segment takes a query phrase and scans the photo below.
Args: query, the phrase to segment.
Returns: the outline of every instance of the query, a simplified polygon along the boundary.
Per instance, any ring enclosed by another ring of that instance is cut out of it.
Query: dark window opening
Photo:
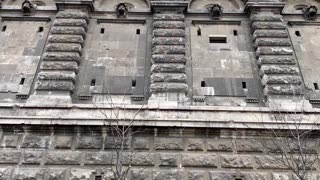
[[[25,78],[21,78],[20,83],[18,84],[23,85],[25,81]]]
[[[6,31],[7,26],[3,26],[2,28],[2,32]]]
[[[39,27],[38,32],[43,32],[44,28],[43,30],[43,27]]]
[[[140,29],[137,29],[136,32],[136,34],[140,34]]]
[[[316,83],[314,83],[314,86],[315,90],[319,90],[319,85]]]
[[[237,30],[233,30],[233,32],[234,36],[238,36],[238,31]]]
[[[247,89],[247,83],[246,82],[242,82],[242,87],[243,89]]]
[[[201,87],[205,87],[206,85],[205,81],[201,81]]]
[[[95,86],[96,82],[95,78],[94,80],[93,78],[91,81],[91,86]]]
[[[102,176],[95,176],[95,180],[102,180]]]
[[[209,37],[209,42],[212,43],[227,43],[227,38],[225,37]]]
[[[201,31],[200,27],[197,31],[197,35],[200,36],[201,36]]]
[[[100,34],[104,34],[105,29],[103,28],[100,29]]]
[[[242,180],[242,178],[235,178],[235,180]]]
[[[301,36],[301,35],[300,31],[295,31],[295,35],[299,37]]]
[[[132,80],[132,87],[136,87],[136,80]]]

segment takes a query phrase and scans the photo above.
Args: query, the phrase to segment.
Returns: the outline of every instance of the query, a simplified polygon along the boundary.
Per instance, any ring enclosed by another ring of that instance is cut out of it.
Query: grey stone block
[[[258,63],[260,66],[264,64],[288,64],[292,65],[296,64],[296,62],[293,56],[259,56]]]
[[[49,90],[66,91],[72,91],[74,89],[74,85],[72,81],[51,81],[43,80],[41,81],[37,81],[36,85],[36,89],[39,90]]]
[[[133,145],[134,149],[145,150],[146,150],[150,149],[149,138],[147,137],[135,137],[134,140]]]
[[[0,180],[6,180],[10,179],[11,173],[13,168],[11,167],[7,167],[3,168],[0,168]]]
[[[184,73],[153,73],[151,76],[151,82],[186,82],[187,77],[186,76]]]
[[[25,164],[40,164],[42,159],[42,156],[43,152],[41,151],[26,151],[24,154],[22,163]]]
[[[163,29],[184,29],[185,27],[185,26],[184,22],[178,21],[163,21],[157,20],[159,21],[154,21],[153,24],[154,29],[160,28]]]
[[[285,30],[255,30],[253,34],[253,37],[254,39],[260,37],[264,38],[265,37],[274,38],[278,37],[276,38],[288,38],[288,32]]]
[[[183,142],[181,138],[157,138],[155,141],[155,149],[158,150],[183,150]]]
[[[70,175],[70,180],[91,180],[91,177],[92,173],[96,172],[94,171],[96,170],[86,169],[77,169],[73,168],[72,170],[71,168]]]
[[[48,171],[48,180],[61,180],[65,179],[65,170],[63,169],[56,169],[50,168]]]
[[[63,165],[79,165],[80,163],[81,158],[81,154],[80,152],[72,151],[49,151],[46,156],[46,160],[45,164]]]
[[[181,37],[154,37],[152,41],[152,44],[155,45],[185,45],[185,38]]]
[[[152,55],[152,59],[154,63],[185,63],[186,61],[186,59],[184,55],[164,55],[154,54],[156,55]]]
[[[185,16],[183,15],[185,14],[154,14],[153,17],[154,20],[174,20],[178,21],[179,20],[184,21]]]
[[[259,140],[252,139],[246,140],[244,139],[240,140],[242,139],[237,139],[236,142],[237,152],[262,152],[263,150],[263,146]]]
[[[1,147],[10,148],[10,147],[13,148],[17,147],[19,139],[20,139],[20,135],[4,135],[2,140]]]
[[[81,54],[82,48],[80,44],[76,43],[51,43],[46,46],[46,50],[52,52],[76,52],[80,54]]]
[[[255,156],[255,157],[257,168],[262,169],[283,169],[287,168],[282,164],[278,162],[280,161],[277,161],[282,158],[280,157],[273,157],[265,155],[263,156]]]
[[[78,69],[78,64],[75,62],[63,62],[55,61],[57,62],[45,61],[47,62],[42,62],[40,68],[43,70],[68,70],[77,71]]]
[[[125,161],[126,159],[125,164],[137,166],[154,166],[154,162],[155,162],[154,158],[154,154],[152,153],[144,152],[140,152],[138,153],[128,153],[126,156]],[[132,158],[132,159],[131,163],[129,160]],[[131,155],[131,158],[130,157]]]
[[[151,72],[156,73],[161,73],[165,72],[172,73],[184,73],[185,71],[185,66],[184,64],[176,63],[163,63],[161,64],[153,64],[151,67]]]
[[[26,169],[20,169],[18,168],[14,170],[13,179],[16,180],[43,180],[44,178],[44,174],[45,170],[43,169],[36,168],[30,169],[32,168]]]
[[[154,54],[185,54],[185,47],[180,45],[158,45],[152,48],[153,55]]]
[[[257,57],[258,56],[263,55],[292,55],[293,53],[293,51],[291,47],[258,47],[258,48],[256,52]]]
[[[56,19],[53,24],[53,26],[78,26],[82,27],[87,28],[87,23],[85,19]]]
[[[260,67],[260,73],[261,75],[266,74],[286,74],[295,75],[299,74],[299,69],[295,66],[289,66],[273,65],[264,65]]]
[[[151,179],[152,175],[152,171],[148,169],[132,169],[131,173],[131,177],[133,177],[130,179],[139,180],[151,180],[152,178]]]
[[[85,28],[81,27],[59,27],[55,26],[57,27],[52,27],[50,33],[53,34],[63,34],[68,35],[66,34],[76,35],[80,35],[84,37],[86,36],[86,32]]]
[[[291,43],[289,39],[287,38],[256,38],[254,42],[254,46],[256,47],[261,46],[291,46]]]
[[[179,155],[175,153],[175,154],[162,153],[159,155],[160,159],[160,166],[177,166],[178,156]]]
[[[154,171],[154,177],[153,175],[154,179],[155,180],[182,180],[182,172],[177,170],[159,170],[161,171],[157,170],[159,171]]]
[[[303,88],[302,86],[294,85],[267,85],[264,89],[264,93],[265,95],[269,94],[278,95],[299,95],[303,94]]]
[[[23,148],[43,148],[48,149],[51,143],[51,139],[50,136],[45,136],[34,134],[28,134],[24,139],[21,146]]]
[[[203,151],[204,149],[204,140],[199,138],[200,139],[193,139],[189,138],[191,139],[187,139],[186,143],[186,147],[188,151]]]
[[[272,180],[293,180],[292,175],[289,173],[272,173]]]
[[[250,20],[253,21],[267,21],[282,22],[282,16],[276,15],[274,14],[270,15],[266,15],[254,14],[250,16]]]
[[[125,137],[122,139],[117,137],[107,136],[105,140],[105,148],[108,149],[117,149],[121,148],[123,142],[123,149],[128,149],[130,147],[131,141],[131,137]]]
[[[38,75],[38,79],[43,80],[70,80],[75,82],[76,78],[76,76],[75,72],[69,71],[41,71]]]
[[[55,137],[55,148],[68,149],[70,149],[72,145],[73,137],[74,136],[59,135]]]
[[[189,180],[205,180],[205,172],[199,171],[190,171],[188,174],[188,176]]]
[[[223,151],[232,152],[233,150],[233,144],[232,139],[208,139],[207,142],[207,151]]]
[[[48,41],[50,43],[78,43],[82,45],[83,45],[84,41],[83,37],[79,35],[68,35],[54,34],[49,36]]]
[[[186,92],[188,89],[188,85],[184,83],[154,83],[150,85],[150,90],[153,92]]]
[[[261,81],[262,83],[262,85],[271,84],[291,84],[300,85],[302,84],[302,80],[300,76],[294,76],[278,75],[264,75]]]
[[[253,164],[251,158],[249,156],[231,155],[221,155],[221,166],[225,168],[253,168]]]
[[[286,25],[282,22],[253,22],[251,26],[252,28],[257,29],[286,29]]]
[[[58,18],[64,18],[68,19],[66,18],[75,19],[85,19],[88,23],[89,17],[89,16],[87,12],[75,11],[59,11],[56,16]]]
[[[209,179],[212,180],[234,180],[236,173],[228,172],[209,172]]]
[[[251,173],[243,173],[246,180],[267,180],[269,179],[267,174],[265,173],[251,172],[253,173],[249,172]]]
[[[114,159],[116,158],[116,153],[114,152],[88,152],[85,154],[85,158],[84,163],[88,165],[97,164],[95,165],[104,164],[108,164],[110,165],[114,163]]]
[[[0,164],[17,164],[19,160],[21,153],[21,152],[14,151],[10,150],[12,151],[1,151],[0,154]]]
[[[185,37],[185,30],[183,29],[154,29],[153,32],[153,36],[156,37]]]
[[[74,61],[78,63],[80,63],[81,58],[79,54],[80,53],[74,52],[48,52],[44,53],[44,54],[42,58],[45,61]]]
[[[212,154],[182,154],[182,166],[185,167],[217,167],[218,163],[218,158],[216,155]]]
[[[101,148],[103,143],[102,144],[103,140],[102,137],[98,136],[81,136],[78,141],[77,144],[77,148],[82,149],[99,149]]]

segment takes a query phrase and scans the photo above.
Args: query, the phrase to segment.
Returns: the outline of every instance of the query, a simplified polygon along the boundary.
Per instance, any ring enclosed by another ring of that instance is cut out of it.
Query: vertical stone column
[[[186,2],[173,2],[173,3],[158,1],[151,2],[154,13],[153,20],[152,62],[151,73],[151,83],[150,88],[152,95],[151,99],[154,98],[166,101],[180,101],[185,98],[185,95],[188,89],[186,81],[186,76],[185,39],[185,19],[184,12],[186,8]]]
[[[284,5],[283,3],[276,3],[272,4],[261,1],[253,3],[251,7],[250,0],[247,3],[247,8],[249,9],[251,26],[253,40],[261,76],[262,78],[261,82],[264,87],[264,93],[268,98],[272,96],[288,96],[292,98],[292,96],[299,96],[303,94],[303,83],[301,75],[294,53],[286,25],[283,20],[280,12]]]

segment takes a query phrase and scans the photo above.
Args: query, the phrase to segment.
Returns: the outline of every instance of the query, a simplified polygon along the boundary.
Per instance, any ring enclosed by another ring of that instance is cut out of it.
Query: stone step
[[[154,21],[153,24],[153,28],[156,29],[158,28],[163,29],[185,29],[185,23],[180,21]]]
[[[157,45],[152,48],[152,53],[155,54],[185,54],[185,47],[180,45]]]
[[[294,66],[288,66],[282,65],[284,66],[278,65],[262,65],[260,68],[260,73],[261,75],[268,74],[280,74],[293,75],[297,75],[299,74],[299,70],[298,67]]]
[[[49,43],[48,45],[47,43],[46,49],[47,51],[56,52],[76,52],[80,54],[81,55],[82,48],[80,44],[76,43]]]
[[[40,69],[43,70],[66,70],[75,71],[75,73],[78,69],[78,64],[75,62],[69,61],[71,62],[57,61],[43,61],[40,66]]]
[[[87,24],[86,20],[82,19],[58,19],[54,20],[53,26],[77,26],[82,27],[86,29],[87,29]]]
[[[288,38],[288,32],[285,30],[255,30],[253,34],[253,39],[255,39],[259,37],[260,37],[264,38],[262,37],[275,38]]]
[[[75,52],[45,52],[43,55],[42,60],[45,61],[74,61],[78,63],[79,65],[81,58],[80,56],[79,53]]]
[[[38,80],[35,88],[38,90],[43,90],[60,91],[73,91],[74,89],[74,83],[71,81],[67,81],[49,80]]]
[[[264,89],[264,94],[267,95],[302,95],[303,93],[303,87],[298,85],[266,85]]]
[[[251,28],[256,29],[285,29],[287,28],[285,24],[282,22],[254,22],[251,24]]]
[[[82,45],[83,47],[84,41],[83,36],[79,35],[65,35],[57,34],[53,34],[48,37],[48,42],[53,43],[78,43]]]
[[[289,39],[287,38],[256,38],[254,41],[254,47],[257,48],[259,46],[291,46],[291,43]]]
[[[265,55],[293,55],[293,51],[291,47],[281,47],[275,46],[273,47],[258,47],[256,52],[256,56]]]
[[[280,75],[264,75],[261,81],[264,86],[267,84],[289,84],[300,85],[302,84],[302,80],[300,76],[296,76]]]
[[[160,64],[153,64],[151,67],[151,72],[156,73],[166,73],[164,72],[173,73],[184,73],[185,71],[185,65],[180,63],[172,63],[164,64],[166,63],[162,63]]]
[[[251,15],[250,18],[250,20],[254,22],[255,21],[266,21],[271,22],[269,21],[278,22],[282,22],[283,20],[282,21],[282,16],[276,15],[275,14],[261,15],[253,14],[255,15]]]
[[[186,78],[187,78],[185,74],[183,73],[153,73],[151,76],[151,82],[186,82]]]
[[[184,55],[164,55],[154,54],[156,55],[152,55],[152,61],[155,63],[186,63],[186,59]]]
[[[185,30],[183,29],[154,29],[153,32],[153,36],[156,37],[185,37]]]
[[[70,80],[74,82],[75,82],[76,78],[76,75],[74,71],[41,71],[38,75],[38,79],[41,80]]]
[[[83,19],[87,21],[88,24],[89,20],[89,16],[88,13],[79,11],[59,11],[56,16],[56,18],[63,18],[78,19]]]
[[[173,20],[180,21],[184,21],[185,17],[183,14],[154,14],[153,17],[154,20]]]
[[[264,64],[280,64],[295,65],[296,63],[296,62],[293,56],[276,56],[260,55],[258,61],[258,65],[260,66]]]
[[[150,85],[150,88],[151,92],[155,93],[158,92],[187,92],[188,88],[188,85],[184,83],[169,83],[163,82],[165,83],[154,83]]]
[[[183,37],[154,37],[152,42],[154,46],[155,45],[185,45],[185,38]]]
[[[85,39],[86,33],[86,32],[85,28],[81,27],[68,27],[58,26],[54,26],[56,27],[52,27],[50,33],[53,34],[62,34],[69,35],[67,34],[76,35],[80,35],[84,37]]]

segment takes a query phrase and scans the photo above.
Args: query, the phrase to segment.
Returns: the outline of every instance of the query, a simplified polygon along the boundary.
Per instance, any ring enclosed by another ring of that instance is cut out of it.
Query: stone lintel
[[[67,0],[55,0],[55,3],[58,10],[63,10],[67,8],[77,9],[78,8],[85,8],[92,12],[93,10],[94,12],[94,0],[71,0],[73,1]]]
[[[172,1],[163,1],[159,0],[161,1],[151,1],[151,10],[155,13],[168,12],[172,11],[178,13],[182,13],[186,12],[188,6],[188,2],[184,1],[178,1],[180,0]]]

